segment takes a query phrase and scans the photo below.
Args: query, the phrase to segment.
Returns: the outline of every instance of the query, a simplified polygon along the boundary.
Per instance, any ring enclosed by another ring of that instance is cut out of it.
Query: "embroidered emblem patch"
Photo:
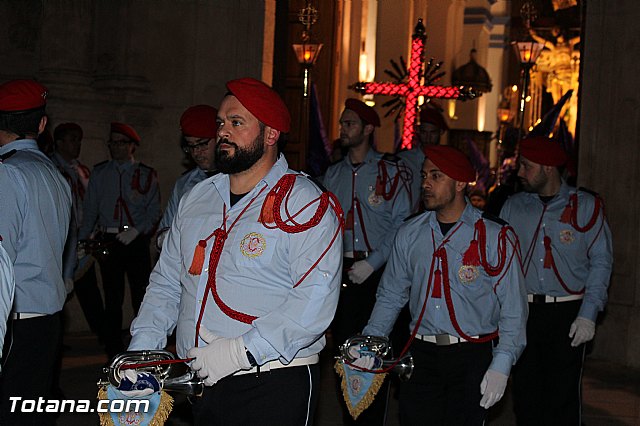
[[[560,242],[567,245],[573,243],[575,239],[575,237],[572,230],[568,229],[564,230],[561,230],[559,236]]]
[[[372,206],[377,206],[381,204],[382,202],[382,197],[378,196],[375,192],[373,192],[369,195],[368,199],[368,203]]]
[[[240,244],[240,250],[243,255],[247,257],[254,258],[262,255],[266,247],[266,241],[263,235],[255,232],[252,232],[246,235],[245,235]]]
[[[356,376],[349,377],[348,384],[349,387],[352,393],[356,394],[360,393],[364,385],[363,380],[359,375],[354,375]]]
[[[459,268],[458,275],[461,282],[465,283],[469,283],[473,281],[478,278],[479,274],[478,268],[474,265],[463,265]]]

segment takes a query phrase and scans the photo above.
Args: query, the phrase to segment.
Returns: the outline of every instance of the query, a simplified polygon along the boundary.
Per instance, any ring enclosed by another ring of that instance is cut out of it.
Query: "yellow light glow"
[[[424,96],[419,96],[418,99],[418,103],[420,106],[424,104]]]
[[[304,60],[308,62],[311,57],[311,52],[309,50],[305,50],[304,55]]]
[[[518,87],[517,85],[513,85],[511,89],[513,91],[511,92],[516,92],[518,91]]]
[[[538,118],[537,122],[536,120],[536,124],[539,124],[541,122],[541,118]]]
[[[528,130],[531,131],[533,130],[533,126],[530,126]]]
[[[525,98],[525,102],[530,102],[531,100],[531,96],[529,95]]]

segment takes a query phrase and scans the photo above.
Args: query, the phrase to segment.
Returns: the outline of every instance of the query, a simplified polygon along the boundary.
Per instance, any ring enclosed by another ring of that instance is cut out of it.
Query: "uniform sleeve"
[[[6,251],[12,264],[16,262],[18,240],[22,232],[23,215],[27,208],[26,196],[27,192],[26,185],[17,172],[9,166],[0,164],[0,234],[4,240],[3,244]]]
[[[167,338],[175,327],[178,318],[181,292],[180,276],[182,263],[180,257],[180,234],[174,222],[174,229],[170,232],[161,252],[159,259],[151,274],[144,298],[137,316],[133,321],[130,328],[132,339],[128,350],[162,349],[166,346]]]
[[[404,184],[400,178],[392,205],[391,216],[391,225],[387,231],[386,235],[381,240],[382,244],[372,252],[372,254],[367,258],[367,262],[376,270],[382,267],[388,260],[391,250],[394,238],[398,229],[403,222],[411,213],[410,193],[408,187]],[[402,161],[399,167],[405,167]],[[395,173],[398,173],[397,168]]]
[[[84,240],[88,239],[95,226],[98,216],[99,202],[98,198],[100,189],[98,181],[100,175],[94,172],[89,179],[87,191],[83,204],[83,222],[78,234],[78,240]]]
[[[342,262],[342,237],[338,230],[338,219],[330,206],[318,225],[298,234],[286,234],[284,238],[289,240],[288,258],[282,260],[288,262],[292,288],[280,306],[269,313],[253,321],[251,330],[243,335],[245,346],[254,356],[259,364],[279,358],[284,364],[290,362],[299,350],[308,346],[320,338],[328,327],[335,313],[339,297]],[[326,254],[297,287],[293,287],[311,268],[326,249]]]
[[[149,191],[146,195],[146,214],[142,223],[138,224],[137,228],[139,227],[138,232],[149,235],[153,233],[162,215],[159,185],[156,170],[151,170],[149,176],[152,180]]]
[[[500,372],[508,376],[511,368],[515,363],[526,346],[526,325],[528,314],[528,305],[526,292],[524,284],[524,278],[515,253],[515,247],[517,247],[517,235],[511,230],[507,234],[505,272],[498,276],[495,290],[500,306],[500,312],[498,324],[499,336],[498,344],[493,350],[493,358],[489,368]]]
[[[613,254],[611,231],[604,215],[604,208],[601,207],[598,218],[594,226],[586,232],[586,240],[590,247],[588,250],[588,265],[589,271],[585,286],[585,292],[583,301],[578,316],[583,317],[595,322],[598,312],[604,309],[607,299],[607,291],[612,270]],[[588,207],[581,212],[585,217],[580,217],[580,223],[586,223],[593,212],[593,206],[586,205]]]
[[[412,282],[411,269],[409,262],[409,243],[403,238],[403,234],[398,234],[395,239],[388,263],[382,276],[378,288],[376,298],[376,302],[367,325],[363,331],[363,335],[387,336],[389,335],[400,312],[409,299],[410,290]]]
[[[13,268],[13,264],[10,259],[2,244],[0,244],[0,352],[2,351],[6,329],[7,320],[12,308],[15,288],[15,277]]]

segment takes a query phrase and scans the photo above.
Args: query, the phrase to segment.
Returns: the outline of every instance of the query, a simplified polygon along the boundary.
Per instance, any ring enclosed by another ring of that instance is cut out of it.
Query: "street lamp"
[[[527,35],[523,41],[518,41],[512,42],[513,47],[516,55],[522,68],[522,79],[523,81],[519,107],[519,128],[521,135],[524,124],[524,115],[526,99],[528,95],[528,89],[530,77],[530,69],[534,66],[545,45],[537,42],[531,38],[530,33],[531,23],[537,16],[537,12],[531,2],[526,1],[520,9],[520,13],[523,19],[525,28],[527,29]]]
[[[303,97],[306,98],[309,96],[310,81],[310,70],[315,63],[323,46],[323,43],[315,43],[311,41],[311,26],[317,21],[318,15],[318,10],[312,7],[308,0],[306,6],[298,12],[298,19],[305,27],[301,36],[302,43],[296,43],[292,45],[294,51],[298,62],[303,68],[304,72],[303,89]]]

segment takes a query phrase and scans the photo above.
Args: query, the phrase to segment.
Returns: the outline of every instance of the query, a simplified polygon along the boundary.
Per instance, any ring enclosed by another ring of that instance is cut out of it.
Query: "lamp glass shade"
[[[519,60],[522,65],[533,65],[537,60],[544,47],[544,44],[533,41],[520,41],[513,43],[514,50]]]
[[[301,65],[306,66],[310,66],[314,65],[317,59],[321,49],[324,45],[321,43],[302,43],[300,44],[293,44],[293,49],[296,55],[297,60]]]

